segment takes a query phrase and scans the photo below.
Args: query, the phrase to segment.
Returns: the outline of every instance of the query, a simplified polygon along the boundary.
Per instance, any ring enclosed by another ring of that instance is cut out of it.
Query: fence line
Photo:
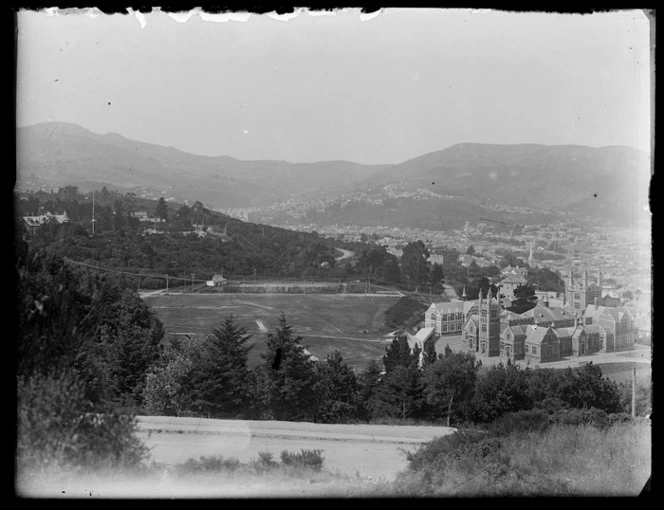
[[[370,283],[370,278],[366,276],[355,276],[350,279],[317,277],[257,276],[229,275],[227,279],[228,283],[223,286],[224,292],[231,293],[292,293],[315,294],[323,293],[352,294],[357,294],[377,292],[382,294],[392,292],[397,293],[401,292],[393,289],[385,290],[382,286]],[[167,281],[165,286],[168,290],[169,282],[176,283],[177,287],[203,284],[212,279],[201,279],[158,273],[151,273],[140,270],[116,269],[78,261],[65,257],[65,263],[98,271],[103,271],[128,276],[139,280],[149,278]],[[149,284],[145,289],[152,288]]]

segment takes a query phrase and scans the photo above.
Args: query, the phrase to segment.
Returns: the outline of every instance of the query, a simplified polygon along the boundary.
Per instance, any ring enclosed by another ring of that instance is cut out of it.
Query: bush
[[[505,414],[496,420],[489,426],[489,430],[493,433],[499,436],[504,436],[514,433],[529,432],[533,431],[542,432],[549,427],[549,416],[545,411],[539,410],[531,410]]]
[[[86,385],[75,375],[66,372],[44,376],[20,377],[17,382],[18,433],[17,438],[17,467],[22,470],[41,470],[69,468],[84,470],[104,468],[141,468],[149,451],[135,435],[136,425],[134,416],[117,414],[107,405],[93,406],[86,398]]]
[[[632,419],[631,415],[627,413],[622,412],[620,413],[614,413],[609,415],[609,420],[611,425],[619,423],[629,423],[633,420]]]
[[[176,470],[178,474],[208,473],[234,472],[243,466],[237,458],[225,458],[221,455],[214,455],[212,456],[202,456],[197,459],[189,459],[184,463],[177,466]]]
[[[281,452],[280,459],[281,457],[282,464],[288,466],[310,468],[316,471],[320,471],[322,467],[324,459],[321,454],[323,450],[308,450],[302,449],[300,453],[291,453],[285,450]]]
[[[257,463],[259,467],[269,469],[276,468],[279,464],[273,460],[273,454],[270,452],[259,452],[259,459]]]
[[[459,457],[459,453],[466,449],[471,445],[476,444],[488,437],[486,432],[471,430],[460,430],[452,434],[433,439],[433,440],[420,446],[415,452],[407,452],[406,457],[409,464],[408,469],[412,471],[418,471],[424,469],[428,466],[436,468],[443,468],[446,463]]]
[[[604,410],[593,408],[589,409],[578,409],[560,410],[550,415],[548,420],[552,423],[567,425],[591,425],[600,428],[607,428],[611,423],[609,416]]]

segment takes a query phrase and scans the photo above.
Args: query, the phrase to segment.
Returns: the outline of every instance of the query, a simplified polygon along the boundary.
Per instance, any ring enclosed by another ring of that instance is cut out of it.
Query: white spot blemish
[[[245,135],[249,133],[249,130],[245,129],[244,131],[243,129],[243,134],[245,134]]]
[[[494,180],[498,179],[497,178],[497,173],[494,171],[493,171],[489,173],[489,177]]]
[[[371,13],[360,13],[360,19],[362,22],[369,21],[384,13],[384,8],[380,8],[380,9]]]

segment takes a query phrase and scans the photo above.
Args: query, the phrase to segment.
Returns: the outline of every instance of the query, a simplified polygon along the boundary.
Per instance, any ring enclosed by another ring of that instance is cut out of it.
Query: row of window
[[[448,314],[442,314],[442,321],[446,322],[451,321],[459,320],[463,320],[463,313],[452,313]],[[431,313],[431,320],[435,320],[435,313]]]
[[[454,331],[461,331],[463,327],[463,323],[458,322],[460,323],[450,323],[448,329],[448,324],[442,324],[441,327],[441,332]]]

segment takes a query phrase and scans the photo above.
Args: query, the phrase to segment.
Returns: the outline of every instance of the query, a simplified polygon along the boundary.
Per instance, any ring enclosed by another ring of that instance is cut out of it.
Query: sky
[[[48,10],[19,12],[17,44],[17,127],[52,121],[74,123],[100,134],[115,132],[132,139],[159,144],[202,155],[226,155],[245,160],[273,159],[300,162],[346,160],[366,164],[397,163],[459,143],[623,145],[651,152],[651,49],[649,20],[642,11],[631,10],[586,14],[514,13],[485,10],[419,9],[385,9],[365,17],[355,8],[328,15],[303,10],[297,15],[279,18],[266,15],[236,13],[223,22],[200,11],[176,15],[163,12],[106,15],[94,10],[71,12]]]

